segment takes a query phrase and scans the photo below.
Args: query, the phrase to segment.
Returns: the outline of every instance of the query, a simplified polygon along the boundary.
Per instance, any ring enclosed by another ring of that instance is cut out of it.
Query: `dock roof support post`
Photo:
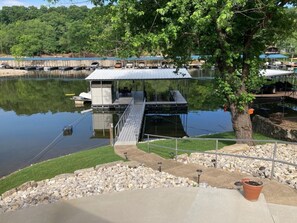
[[[101,85],[101,105],[103,108],[103,87],[102,80],[100,81]]]

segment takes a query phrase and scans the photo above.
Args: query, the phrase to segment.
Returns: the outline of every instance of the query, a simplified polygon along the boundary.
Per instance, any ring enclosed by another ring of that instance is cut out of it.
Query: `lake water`
[[[81,79],[72,80],[66,79],[49,79],[45,80],[35,79],[15,79],[13,80],[0,80],[0,177],[8,174],[11,172],[29,165],[33,163],[87,149],[109,144],[108,123],[112,120],[115,124],[121,114],[115,113],[111,114],[107,113],[102,114],[84,113],[80,112],[89,107],[76,108],[73,101],[64,95],[68,93],[73,93],[77,95],[88,88],[88,82]],[[147,118],[145,133],[174,136],[182,136],[184,135],[193,136],[220,132],[231,131],[232,127],[230,119],[230,114],[219,108],[220,104],[212,94],[209,88],[211,84],[206,82],[191,81],[190,85],[185,86],[190,90],[185,93],[189,102],[189,110],[188,114],[163,115],[153,114],[148,115]],[[73,130],[73,134],[67,136],[63,135],[63,130],[65,126],[72,126]],[[166,82],[166,84],[159,84],[171,88],[170,83]],[[146,91],[150,91],[149,85]],[[163,94],[161,89],[159,93]]]

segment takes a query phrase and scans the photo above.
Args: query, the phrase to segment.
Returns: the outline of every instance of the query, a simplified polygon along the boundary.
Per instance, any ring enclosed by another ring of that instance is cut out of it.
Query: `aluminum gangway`
[[[140,101],[136,100],[133,100],[119,121],[115,128],[115,145],[135,145],[138,141],[142,125],[143,118],[145,109],[145,100]],[[126,120],[122,120],[122,118],[124,119]]]

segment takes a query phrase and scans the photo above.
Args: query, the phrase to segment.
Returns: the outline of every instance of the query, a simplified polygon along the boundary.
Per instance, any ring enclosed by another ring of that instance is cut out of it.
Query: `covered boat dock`
[[[183,80],[191,79],[191,76],[186,69],[107,69],[109,70],[101,69],[97,69],[87,77],[86,80],[90,81],[92,108],[96,110],[102,110],[106,109],[108,110],[125,109],[125,110],[119,121],[115,126],[115,137],[117,145],[126,145],[130,144],[135,145],[138,141],[141,130],[144,114],[146,110],[154,109],[175,108],[175,109],[186,108],[187,110],[187,101],[178,90],[170,90],[170,100],[164,101],[160,101],[156,100],[152,101],[147,101],[147,97],[145,87],[145,81],[150,80],[156,81],[165,80]],[[133,89],[126,89],[128,88],[121,89],[117,86],[118,81],[142,81],[142,89],[135,88]]]
[[[170,90],[170,96],[171,96],[169,100],[147,100],[145,81],[150,80],[156,81],[163,80],[184,80],[193,78],[192,77],[185,68],[177,70],[175,69],[97,69],[88,76],[86,80],[90,81],[92,108],[100,110],[107,109],[111,110],[116,109],[126,108],[133,98],[135,102],[146,99],[146,103],[149,107],[166,106],[187,106],[187,102],[180,92],[177,90]],[[138,81],[142,81],[142,85],[141,89],[136,87],[133,89],[124,88],[120,89],[118,85],[118,81]]]

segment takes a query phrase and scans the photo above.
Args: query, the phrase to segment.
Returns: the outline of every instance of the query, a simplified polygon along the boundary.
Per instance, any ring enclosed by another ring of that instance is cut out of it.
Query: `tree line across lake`
[[[89,8],[85,6],[77,6],[73,5],[69,7],[62,6],[54,7],[41,6],[40,8],[32,6],[28,7],[22,6],[11,6],[13,7],[4,6],[0,11],[0,54],[11,55],[15,57],[32,56],[38,56],[46,54],[66,54],[71,53],[78,56],[91,56],[96,54],[98,56],[118,56],[118,52],[126,45],[122,39],[124,35],[124,31],[112,24],[113,12],[110,5],[105,5],[98,7]],[[276,45],[290,54],[297,52],[297,31],[286,39],[280,39]]]
[[[69,7],[62,6],[58,7],[52,7],[42,6],[39,8],[32,6],[28,7],[22,6],[11,6],[13,7],[4,6],[0,11],[0,54],[13,55],[14,57],[33,56],[39,56],[45,54],[66,54],[71,53],[80,56],[91,56],[95,54],[98,56],[118,56],[118,53],[125,44],[122,40],[125,31],[118,28],[120,27],[115,28],[112,22],[113,14],[111,7],[107,5],[98,7],[89,8],[85,6],[77,6],[73,5]],[[286,39],[282,39],[275,44],[289,53],[295,53],[297,49],[297,31]]]
[[[88,54],[96,53],[97,55],[114,56],[117,42],[115,38],[120,38],[120,34],[116,35],[115,31],[111,30],[111,24],[110,7],[108,6],[89,8],[85,6],[73,6],[67,7],[63,6],[57,7],[50,7],[42,6],[39,8],[32,6],[28,7],[20,6],[14,6],[10,7],[3,7],[0,11],[0,54],[12,55],[16,57],[29,56],[38,56],[44,54],[75,53],[79,56],[84,56]]]

